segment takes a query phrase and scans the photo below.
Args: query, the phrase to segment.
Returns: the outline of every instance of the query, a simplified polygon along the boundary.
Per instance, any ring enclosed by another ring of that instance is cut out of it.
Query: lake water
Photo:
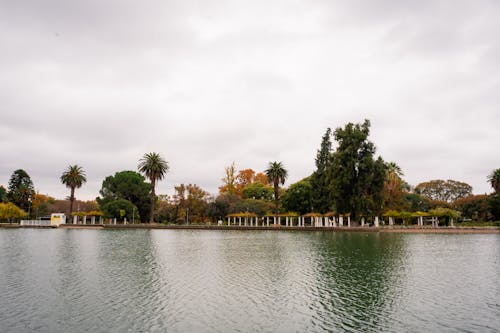
[[[72,230],[0,229],[0,332],[329,332],[500,332],[500,235],[466,235],[244,231],[169,230]]]

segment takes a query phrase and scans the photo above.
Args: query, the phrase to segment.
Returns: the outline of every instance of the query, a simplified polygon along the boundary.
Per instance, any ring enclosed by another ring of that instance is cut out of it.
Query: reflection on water
[[[490,331],[498,333],[500,310],[500,235],[417,235],[365,233],[162,230],[59,230],[0,230],[0,331],[7,332],[312,332]]]

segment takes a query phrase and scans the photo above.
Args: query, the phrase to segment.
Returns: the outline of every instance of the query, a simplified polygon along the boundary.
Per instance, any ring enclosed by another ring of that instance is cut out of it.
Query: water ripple
[[[265,232],[164,230],[0,230],[0,270],[2,277],[0,288],[0,331],[5,332],[381,332],[443,332],[499,332],[500,304],[500,237],[496,235],[417,235],[342,233]]]

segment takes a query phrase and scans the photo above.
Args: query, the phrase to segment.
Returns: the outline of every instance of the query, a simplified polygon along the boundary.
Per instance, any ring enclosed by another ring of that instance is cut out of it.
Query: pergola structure
[[[323,214],[315,213],[310,213],[302,215],[295,213],[271,214],[267,214],[261,217],[253,213],[246,212],[244,213],[238,213],[228,214],[226,217],[227,226],[264,226],[268,227],[273,226],[277,227],[282,225],[286,227],[305,227],[307,225],[314,227],[341,227],[345,226],[350,227],[351,225],[350,213],[346,214],[338,214],[331,212]]]

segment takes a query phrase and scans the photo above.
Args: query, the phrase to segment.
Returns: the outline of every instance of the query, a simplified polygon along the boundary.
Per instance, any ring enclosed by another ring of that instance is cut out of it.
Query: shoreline
[[[207,225],[174,225],[152,224],[126,224],[128,225],[119,224],[115,225],[111,224],[99,225],[65,224],[58,227],[52,226],[21,226],[18,224],[7,224],[1,223],[0,229],[4,228],[11,229],[23,228],[38,229],[85,229],[100,230],[149,229],[182,230],[223,230],[230,231],[234,230],[245,231],[259,230],[260,231],[297,231],[312,232],[317,231],[344,232],[363,232],[396,233],[445,234],[500,234],[500,228],[496,227],[443,227],[439,228],[405,227],[344,227],[287,227],[283,226],[279,227],[271,226],[229,226]]]

